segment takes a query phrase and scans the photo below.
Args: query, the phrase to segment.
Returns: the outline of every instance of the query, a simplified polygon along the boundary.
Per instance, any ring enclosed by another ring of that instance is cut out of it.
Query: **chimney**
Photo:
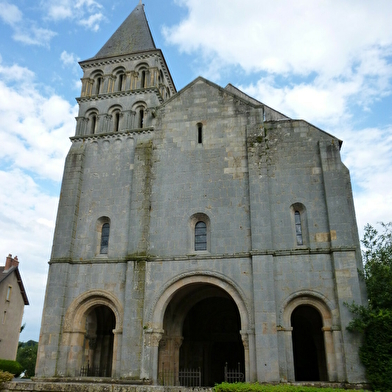
[[[8,272],[9,269],[13,267],[18,267],[19,263],[18,258],[16,255],[13,259],[11,254],[10,253],[6,259],[6,261],[5,268],[3,272]]]

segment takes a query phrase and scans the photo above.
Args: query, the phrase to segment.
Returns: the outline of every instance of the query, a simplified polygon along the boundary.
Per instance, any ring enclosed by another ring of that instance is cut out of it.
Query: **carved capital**
[[[157,330],[151,329],[149,330],[145,330],[145,345],[151,347],[158,347],[159,345],[159,343],[162,338],[164,331],[162,330]]]
[[[244,348],[245,349],[249,349],[249,337],[248,333],[242,333],[241,331],[241,336]]]

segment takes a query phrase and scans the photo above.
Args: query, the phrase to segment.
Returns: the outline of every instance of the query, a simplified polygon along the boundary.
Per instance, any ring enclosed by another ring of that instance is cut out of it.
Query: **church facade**
[[[186,385],[191,378],[193,385],[209,386],[226,379],[266,382],[304,381],[363,382],[366,378],[358,356],[359,338],[345,329],[352,317],[344,302],[363,304],[367,296],[356,272],[361,268],[361,257],[349,173],[340,158],[341,140],[302,120],[294,120],[250,97],[231,85],[222,88],[200,76],[177,93],[162,52],[155,47],[141,1],[95,57],[80,63],[84,73],[75,134],[65,164],[43,314],[36,372],[38,378],[94,376],[131,380],[148,380],[155,385]]]

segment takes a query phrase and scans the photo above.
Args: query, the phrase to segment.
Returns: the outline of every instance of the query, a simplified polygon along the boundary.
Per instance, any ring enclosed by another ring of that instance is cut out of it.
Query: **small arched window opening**
[[[118,85],[117,89],[118,91],[122,91],[123,90],[124,78],[125,80],[124,76],[126,76],[122,73],[118,75]]]
[[[295,221],[295,228],[297,245],[303,245],[303,235],[302,230],[301,215],[299,211],[295,211],[294,215]]]
[[[141,73],[141,86],[139,87],[144,88],[145,88],[146,76],[146,71],[143,70]]]
[[[143,128],[144,124],[144,110],[143,108],[139,110],[139,128]]]
[[[205,222],[201,221],[200,221],[196,223],[195,228],[195,251],[200,251],[207,250],[207,226]]]
[[[108,252],[109,235],[110,231],[110,227],[109,223],[104,223],[102,226],[101,236],[100,253],[101,254],[107,254]]]
[[[120,115],[120,111],[119,113],[118,111],[114,113],[114,125],[113,130],[114,132],[118,132],[119,131]]]
[[[102,86],[102,78],[100,75],[98,78],[97,76],[96,83],[96,93],[97,95],[100,94],[101,84]]]
[[[202,144],[203,142],[203,125],[200,123],[198,123],[197,126],[197,138],[198,144]]]
[[[91,117],[91,134],[95,134],[96,133],[97,123],[97,118],[96,114],[93,114]]]

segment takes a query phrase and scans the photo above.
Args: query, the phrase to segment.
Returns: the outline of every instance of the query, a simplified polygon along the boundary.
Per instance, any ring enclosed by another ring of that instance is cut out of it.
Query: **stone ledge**
[[[71,391],[76,392],[200,392],[213,392],[215,388],[209,387],[196,387],[192,388],[177,386],[155,386],[146,384],[147,380],[118,380],[99,378],[77,378],[67,379],[66,383],[64,379],[58,378],[49,378],[44,381],[14,381],[3,384],[0,388],[0,392],[27,392],[31,391],[48,392],[67,392]],[[369,385],[365,383],[326,382],[325,382],[289,382],[280,384],[284,385],[301,386],[324,388],[339,388],[349,390],[357,390],[370,391]],[[273,385],[279,385],[279,383],[270,383]]]

